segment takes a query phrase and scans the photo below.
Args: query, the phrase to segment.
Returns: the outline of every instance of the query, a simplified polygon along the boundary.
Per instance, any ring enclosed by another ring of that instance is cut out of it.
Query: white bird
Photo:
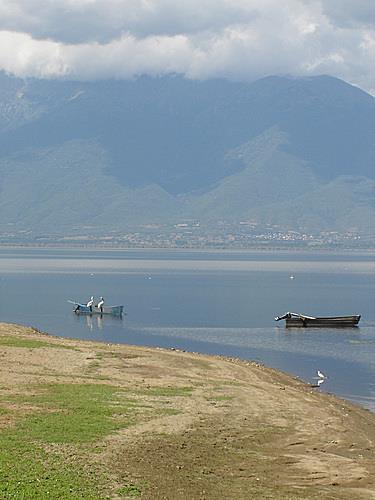
[[[93,306],[94,302],[94,298],[92,295],[90,299],[87,303],[86,306],[90,308]]]
[[[100,299],[97,305],[97,308],[102,310],[102,308],[104,304],[104,298],[102,297],[100,297]]]
[[[317,373],[317,376],[313,378],[318,381],[317,382],[316,384],[312,384],[311,387],[319,387],[326,381],[328,377],[318,369],[316,373]]]

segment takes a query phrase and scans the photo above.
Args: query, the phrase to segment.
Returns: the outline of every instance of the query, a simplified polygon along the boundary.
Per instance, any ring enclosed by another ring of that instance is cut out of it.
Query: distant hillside
[[[0,74],[0,230],[65,231],[86,226],[121,229],[133,224],[179,220],[182,216],[200,219],[236,221],[246,218],[314,230],[352,228],[364,232],[375,226],[375,98],[358,89],[332,77],[296,78],[269,77],[249,84],[214,80],[201,82],[175,77],[152,78],[144,77],[131,81],[78,82],[22,80]]]

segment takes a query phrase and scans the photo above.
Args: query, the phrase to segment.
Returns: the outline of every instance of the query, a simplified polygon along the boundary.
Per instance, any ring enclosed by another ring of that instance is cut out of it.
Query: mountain
[[[100,232],[157,222],[176,222],[184,218],[212,221],[222,220],[230,222],[251,219],[263,224],[277,224],[291,229],[372,232],[375,225],[375,99],[361,90],[335,78],[324,76],[308,78],[270,77],[251,83],[240,83],[221,80],[193,81],[174,76],[156,78],[142,77],[129,81],[87,82],[19,79],[0,73],[0,231],[27,231],[63,234],[93,226]]]

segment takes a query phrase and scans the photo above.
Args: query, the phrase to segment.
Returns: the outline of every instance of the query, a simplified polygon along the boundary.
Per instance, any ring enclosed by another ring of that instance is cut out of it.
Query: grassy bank
[[[0,323],[0,498],[93,498],[199,499],[300,498],[375,498],[374,462],[375,416],[369,412],[314,390],[297,380],[253,363],[167,350],[94,343],[50,337],[32,329]]]

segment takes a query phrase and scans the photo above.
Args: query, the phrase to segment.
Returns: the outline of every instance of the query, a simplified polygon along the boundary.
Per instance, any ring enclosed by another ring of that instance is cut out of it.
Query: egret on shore
[[[328,377],[324,374],[318,369],[317,371],[317,375],[319,379],[322,379],[324,380]]]
[[[317,376],[313,378],[317,379],[317,383],[316,384],[312,384],[311,387],[319,387],[326,381],[328,377],[322,372],[318,369],[317,370]]]

